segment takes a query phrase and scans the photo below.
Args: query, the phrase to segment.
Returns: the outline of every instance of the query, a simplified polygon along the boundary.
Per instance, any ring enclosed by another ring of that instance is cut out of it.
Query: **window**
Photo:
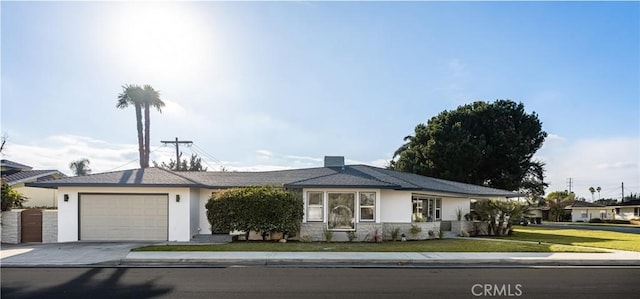
[[[413,208],[412,219],[413,222],[425,222],[440,221],[442,213],[442,202],[441,198],[431,198],[425,197],[425,198],[414,196],[412,199],[412,204]]]
[[[634,208],[634,216],[640,216],[640,208],[636,208],[638,207]]]
[[[314,221],[323,221],[324,210],[323,207],[323,192],[307,192],[307,221],[313,222]]]
[[[615,208],[615,214],[618,215],[620,214],[620,208]]]
[[[333,230],[355,230],[355,217],[354,213],[355,205],[355,193],[328,193],[328,229]]]
[[[580,217],[584,219],[586,219],[588,216],[586,211],[582,211],[584,212],[581,212],[581,216]]]
[[[375,221],[375,205],[376,197],[375,199],[376,193],[374,192],[361,192],[359,200],[360,212],[360,221]]]

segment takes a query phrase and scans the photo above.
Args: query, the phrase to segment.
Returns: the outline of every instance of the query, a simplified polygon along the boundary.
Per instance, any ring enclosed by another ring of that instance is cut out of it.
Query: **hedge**
[[[247,232],[254,231],[264,233],[275,232],[294,233],[299,231],[303,215],[303,205],[301,192],[286,191],[280,188],[270,186],[250,187],[227,189],[217,193],[211,197],[206,205],[207,211],[207,217],[214,233],[227,233],[234,230]]]

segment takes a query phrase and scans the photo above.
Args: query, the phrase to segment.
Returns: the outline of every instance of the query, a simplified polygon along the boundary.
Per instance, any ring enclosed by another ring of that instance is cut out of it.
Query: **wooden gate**
[[[42,219],[43,217],[42,210],[36,209],[25,209],[21,214],[21,243],[34,242],[42,242]]]

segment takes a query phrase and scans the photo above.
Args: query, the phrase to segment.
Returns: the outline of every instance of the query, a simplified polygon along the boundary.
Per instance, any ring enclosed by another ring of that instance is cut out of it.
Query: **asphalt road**
[[[536,226],[553,228],[568,229],[576,229],[597,230],[610,231],[614,232],[631,233],[640,234],[640,227],[634,227],[612,226],[598,226],[590,225],[568,224],[551,224],[545,223],[540,225],[530,225],[532,226]]]
[[[368,298],[472,298],[481,297],[564,298],[633,298],[640,292],[637,278],[640,274],[640,268],[423,268],[299,268],[233,267],[228,268],[0,268],[2,281],[1,290],[2,298],[212,298]]]

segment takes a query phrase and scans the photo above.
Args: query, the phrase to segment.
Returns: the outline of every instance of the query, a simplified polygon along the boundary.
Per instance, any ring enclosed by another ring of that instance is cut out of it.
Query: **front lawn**
[[[509,240],[518,240],[568,245],[584,246],[602,248],[633,251],[640,251],[640,234],[625,233],[595,230],[573,229],[559,229],[531,226],[521,227],[519,226],[514,228],[514,235],[507,237],[503,237]]]
[[[224,244],[208,245],[153,245],[134,249],[133,251],[256,251],[279,252],[598,252],[600,251],[571,246],[551,244],[540,244],[534,243],[476,240],[468,239],[450,239],[419,241],[373,243],[357,242],[336,242],[332,243],[314,242],[307,243],[301,242],[289,242],[285,243],[253,241],[242,241]]]

